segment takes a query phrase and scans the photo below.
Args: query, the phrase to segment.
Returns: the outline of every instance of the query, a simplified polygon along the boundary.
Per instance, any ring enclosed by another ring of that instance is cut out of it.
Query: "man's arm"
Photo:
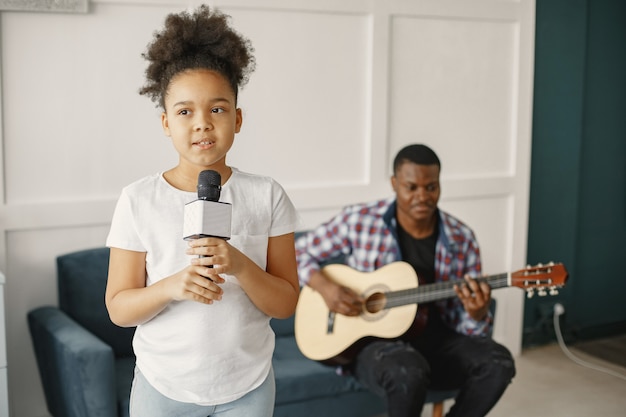
[[[351,289],[340,285],[327,278],[321,271],[316,271],[311,274],[308,285],[322,296],[330,311],[349,316],[358,316],[362,311],[364,299]]]
[[[474,234],[470,231],[467,237],[467,243],[463,253],[465,263],[463,273],[465,280],[465,284],[458,286],[454,286],[459,300],[460,316],[456,328],[457,332],[468,335],[489,335],[492,330],[493,318],[489,309],[491,302],[491,289],[487,283],[479,283],[474,279],[482,276],[482,266],[479,246]]]
[[[321,265],[346,253],[350,249],[345,247],[347,240],[342,237],[347,229],[344,213],[340,213],[328,222],[319,226],[297,239],[296,244],[296,252],[300,285],[307,285],[322,295],[330,311],[352,316],[360,314],[363,300],[360,296],[350,289],[337,284],[324,275],[321,269]]]

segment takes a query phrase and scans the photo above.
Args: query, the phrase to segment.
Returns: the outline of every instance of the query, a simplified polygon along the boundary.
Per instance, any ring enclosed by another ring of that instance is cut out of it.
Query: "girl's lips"
[[[198,147],[201,149],[208,149],[213,146],[215,142],[213,141],[205,140],[201,140],[203,141],[194,142],[193,145]]]

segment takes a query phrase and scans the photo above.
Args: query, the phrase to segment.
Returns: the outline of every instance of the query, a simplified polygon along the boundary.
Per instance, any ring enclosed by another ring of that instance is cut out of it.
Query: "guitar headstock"
[[[552,295],[558,294],[558,288],[564,286],[568,278],[568,273],[563,264],[550,262],[549,264],[538,264],[535,266],[528,266],[521,270],[511,273],[511,286],[519,287],[526,290],[528,298],[534,297],[535,291],[539,296]]]

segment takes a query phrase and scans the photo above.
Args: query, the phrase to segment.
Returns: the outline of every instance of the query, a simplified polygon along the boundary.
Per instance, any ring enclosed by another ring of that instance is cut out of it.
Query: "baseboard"
[[[619,321],[619,322],[583,327],[569,325],[566,323],[561,322],[561,331],[565,342],[569,344],[579,341],[590,340],[609,337],[626,333],[626,321]],[[532,326],[524,328],[522,343],[523,348],[546,345],[557,341],[552,318],[547,317],[539,321]]]
[[[599,325],[580,328],[575,331],[575,335],[578,340],[586,340],[602,338],[609,337],[617,335],[626,333],[626,321],[621,321],[612,323]]]

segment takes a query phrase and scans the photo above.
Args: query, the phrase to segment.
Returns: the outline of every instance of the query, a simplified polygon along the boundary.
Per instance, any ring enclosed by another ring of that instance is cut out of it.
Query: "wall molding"
[[[0,0],[0,11],[14,11],[37,12],[62,12],[83,13],[87,13],[88,9],[88,0]]]

